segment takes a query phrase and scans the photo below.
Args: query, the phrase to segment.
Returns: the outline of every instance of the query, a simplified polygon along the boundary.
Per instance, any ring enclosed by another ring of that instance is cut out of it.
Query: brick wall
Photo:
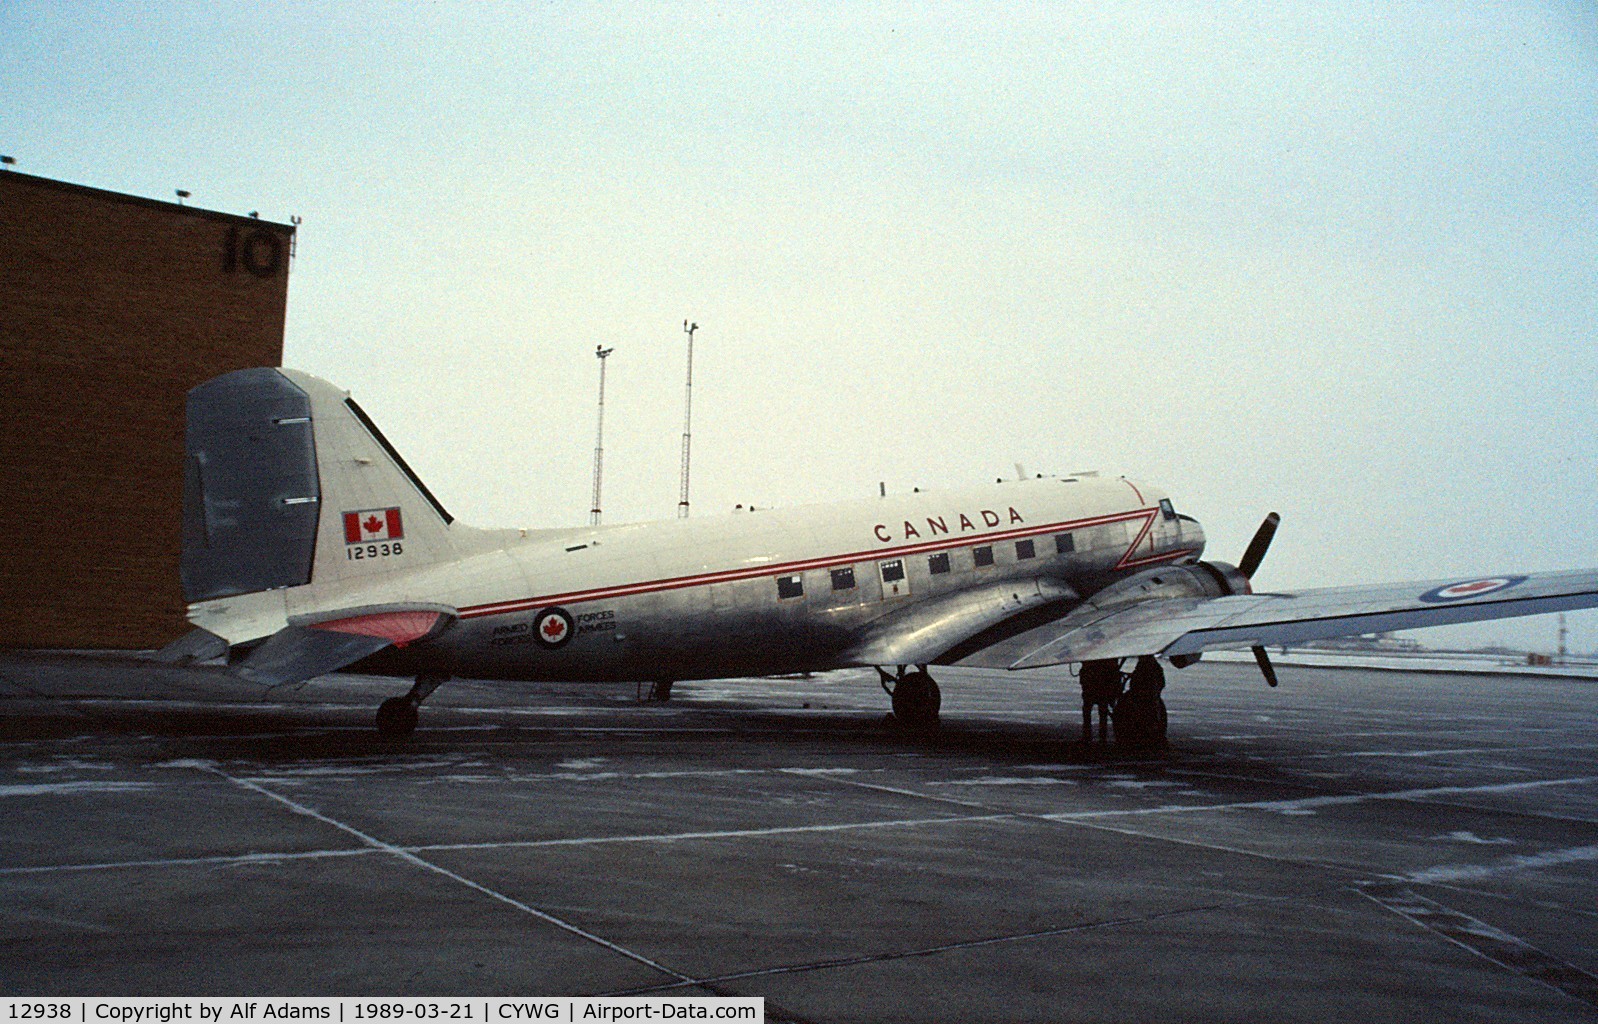
[[[158,647],[186,631],[179,581],[184,399],[187,388],[222,372],[281,362],[292,227],[3,172],[0,176],[0,646],[115,648]]]

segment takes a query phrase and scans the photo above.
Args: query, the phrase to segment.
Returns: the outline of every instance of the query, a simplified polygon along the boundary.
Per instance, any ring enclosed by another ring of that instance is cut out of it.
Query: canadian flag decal
[[[343,518],[346,543],[351,544],[398,540],[403,538],[403,531],[400,507],[343,512]]]

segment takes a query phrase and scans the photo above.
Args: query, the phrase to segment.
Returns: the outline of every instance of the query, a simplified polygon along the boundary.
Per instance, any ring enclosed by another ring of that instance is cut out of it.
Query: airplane
[[[417,728],[420,703],[449,678],[651,682],[662,700],[678,680],[875,668],[900,727],[922,734],[937,728],[942,695],[929,670],[950,664],[1027,670],[1077,664],[1085,698],[1109,686],[1117,742],[1158,747],[1165,743],[1164,664],[1185,668],[1210,648],[1251,649],[1268,684],[1278,682],[1266,647],[1323,638],[1598,607],[1598,570],[1545,572],[1280,592],[1255,592],[1252,583],[1280,521],[1269,514],[1236,565],[1204,559],[1205,531],[1163,490],[1131,479],[1090,474],[1008,480],[985,486],[690,519],[553,529],[478,529],[456,522],[346,391],[292,368],[253,368],[218,376],[188,392],[181,578],[193,631],[157,654],[172,663],[224,656],[241,677],[271,686],[294,684],[355,665],[415,678],[407,693],[383,701],[375,717],[381,735],[404,738]]]

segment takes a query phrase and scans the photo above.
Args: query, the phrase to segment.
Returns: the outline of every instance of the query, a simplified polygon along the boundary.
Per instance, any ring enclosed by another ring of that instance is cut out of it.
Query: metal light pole
[[[678,509],[678,518],[685,518],[689,517],[689,492],[691,429],[693,344],[694,333],[698,328],[698,324],[684,320],[684,331],[688,335],[687,358],[687,376],[685,392],[685,414],[680,473],[680,499]]]
[[[596,355],[600,362],[599,390],[598,397],[598,422],[595,447],[592,500],[590,516],[590,525],[597,526],[601,521],[601,503],[603,448],[604,398],[606,369],[606,359],[614,349],[596,346]]]

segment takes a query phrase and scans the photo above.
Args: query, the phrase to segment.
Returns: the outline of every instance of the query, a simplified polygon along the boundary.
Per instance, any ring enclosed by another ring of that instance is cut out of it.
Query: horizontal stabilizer
[[[155,652],[152,656],[153,660],[171,664],[186,665],[198,661],[205,661],[223,657],[229,649],[229,644],[225,639],[203,628],[195,628],[179,639]]]
[[[335,632],[301,626],[289,626],[275,634],[249,654],[238,666],[240,675],[253,681],[275,686],[297,683],[343,668],[388,646],[390,642],[387,638]]]
[[[440,606],[389,606],[346,610],[339,618],[297,622],[275,633],[247,656],[239,666],[242,676],[274,686],[296,683],[338,670],[391,645],[402,648],[437,634],[455,620],[455,610]]]

